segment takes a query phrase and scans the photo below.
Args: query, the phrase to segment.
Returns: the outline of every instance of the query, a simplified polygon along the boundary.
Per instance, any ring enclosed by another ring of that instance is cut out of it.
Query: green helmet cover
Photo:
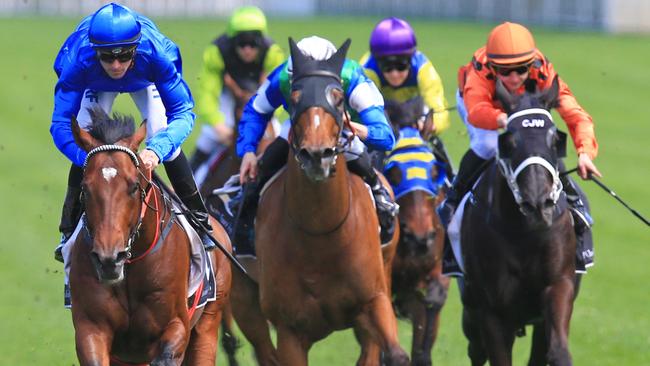
[[[244,6],[246,7],[241,7],[235,10],[229,20],[227,28],[227,36],[232,37],[238,33],[248,31],[259,31],[265,36],[267,32],[267,20],[262,10],[254,6]]]

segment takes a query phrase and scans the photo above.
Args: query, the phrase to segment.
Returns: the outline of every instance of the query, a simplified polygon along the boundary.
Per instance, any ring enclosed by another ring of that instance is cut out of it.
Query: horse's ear
[[[498,136],[498,154],[500,158],[506,159],[510,159],[512,155],[512,152],[514,148],[514,138],[511,132],[507,131]]]
[[[351,44],[351,40],[349,37],[338,49],[336,53],[330,57],[327,61],[332,70],[338,73],[342,70],[350,44]]]
[[[134,134],[131,139],[129,143],[131,150],[136,151],[137,151],[139,146],[144,139],[145,139],[147,130],[146,129],[146,124],[147,120],[146,119],[141,122],[141,123],[139,127]]]
[[[563,132],[558,130],[557,133],[556,149],[558,158],[565,158],[567,153],[567,147],[566,149],[567,143],[567,134]]]
[[[557,106],[559,94],[559,76],[556,74],[549,88],[542,92],[540,99],[542,102],[545,109],[549,110]]]
[[[518,101],[518,98],[510,93],[506,88],[501,80],[497,78],[495,92],[496,97],[501,103],[505,110],[508,115],[512,113],[515,108]]]
[[[102,144],[89,133],[80,127],[74,115],[71,118],[71,128],[74,139],[77,145],[79,146],[87,152]]]
[[[294,76],[300,74],[300,69],[303,64],[307,61],[307,58],[302,52],[297,45],[293,38],[289,37],[290,54],[292,61],[292,73]]]

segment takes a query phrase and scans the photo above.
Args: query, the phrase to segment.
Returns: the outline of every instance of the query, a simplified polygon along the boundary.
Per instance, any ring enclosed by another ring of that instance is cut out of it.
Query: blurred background
[[[650,122],[648,107],[650,80],[650,35],[650,0],[362,0],[350,1],[336,0],[270,1],[145,0],[120,2],[153,19],[163,33],[179,45],[183,58],[184,77],[192,89],[196,87],[203,49],[225,29],[227,16],[239,5],[258,5],[269,15],[269,34],[288,52],[287,36],[297,39],[316,34],[339,44],[349,36],[353,41],[348,56],[358,60],[368,49],[368,38],[374,25],[385,16],[400,16],[412,23],[418,38],[418,48],[429,57],[443,80],[446,97],[453,106],[458,67],[468,62],[475,50],[484,44],[491,28],[505,19],[530,26],[538,45],[593,118],[601,151],[595,162],[604,175],[603,181],[646,217],[650,214],[650,156],[648,149]],[[83,17],[92,13],[107,1],[35,0],[0,0],[0,67],[2,78],[0,89],[0,299],[0,365],[76,365],[73,328],[69,311],[63,308],[63,266],[53,259],[52,252],[59,240],[58,225],[69,163],[53,144],[49,131],[56,77],[51,66],[62,43]],[[650,365],[650,237],[648,228],[592,182],[580,182],[590,198],[595,224],[596,265],[586,275],[573,312],[570,341],[575,365]],[[434,364],[467,365],[466,342],[460,327],[460,300],[454,283],[443,311],[439,337],[433,351]],[[349,365],[355,363],[359,349],[350,331],[342,331],[315,345],[309,358],[312,365]],[[454,111],[450,129],[442,135],[456,167],[469,142],[463,124]],[[531,336],[517,340],[514,361],[518,366],[526,363]],[[113,110],[139,116],[129,96],[119,96]],[[410,323],[400,322],[400,339],[405,350],[410,348]],[[238,353],[243,365],[255,365],[249,347],[243,346]],[[192,151],[200,127],[198,123],[183,148],[187,155]],[[570,149],[567,166],[575,166],[575,151]],[[567,130],[555,113],[559,128]]]

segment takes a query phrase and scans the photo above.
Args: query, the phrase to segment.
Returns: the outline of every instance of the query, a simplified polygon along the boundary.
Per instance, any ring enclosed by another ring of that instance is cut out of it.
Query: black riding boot
[[[578,190],[573,181],[566,175],[561,175],[560,179],[570,207],[570,211],[574,219],[574,228],[577,236],[579,237],[593,225],[593,220],[580,197]]]
[[[446,229],[460,201],[467,192],[473,185],[485,166],[486,160],[481,158],[470,148],[462,158],[458,172],[453,182],[451,189],[447,192],[446,199],[438,210],[439,216],[443,225]]]
[[[82,213],[81,192],[81,188],[80,187],[83,176],[83,169],[73,164],[69,170],[68,185],[64,201],[59,228],[59,232],[62,234],[61,239],[55,250],[54,255],[56,260],[63,263],[62,247],[69,240],[75,229]]]
[[[202,151],[201,150],[197,148],[192,155],[189,162],[192,172],[195,173],[201,165],[202,165],[207,161],[210,156],[210,154]]]
[[[179,155],[173,160],[164,163],[166,171],[175,192],[184,204],[197,220],[197,222],[191,222],[193,221],[189,216],[188,218],[191,223],[202,226],[202,228],[197,228],[200,237],[206,250],[212,250],[217,247],[210,237],[208,236],[212,234],[212,227],[209,221],[209,216],[203,200],[194,180],[189,164],[182,150]]]
[[[254,223],[260,192],[264,185],[286,164],[289,151],[289,143],[285,139],[278,137],[268,146],[258,161],[258,172],[257,179],[247,183],[240,194],[232,199],[229,204],[230,209],[235,215],[240,211],[240,215],[233,231],[233,240],[236,250],[240,254],[253,254],[254,230]]]
[[[370,186],[375,200],[379,222],[381,227],[380,238],[382,243],[388,242],[393,236],[395,228],[395,217],[399,211],[399,206],[392,199],[387,189],[381,183],[375,171],[372,166],[370,156],[366,150],[357,159],[347,161],[348,170],[362,178],[364,182]]]

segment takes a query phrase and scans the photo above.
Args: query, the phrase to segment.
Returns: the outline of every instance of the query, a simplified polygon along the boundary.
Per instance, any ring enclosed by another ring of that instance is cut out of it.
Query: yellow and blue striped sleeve
[[[426,105],[430,108],[434,110],[434,124],[436,129],[435,133],[438,135],[448,128],[450,123],[449,119],[448,104],[444,94],[444,90],[441,78],[430,61],[426,61],[419,69],[417,77],[420,94],[423,98]]]

